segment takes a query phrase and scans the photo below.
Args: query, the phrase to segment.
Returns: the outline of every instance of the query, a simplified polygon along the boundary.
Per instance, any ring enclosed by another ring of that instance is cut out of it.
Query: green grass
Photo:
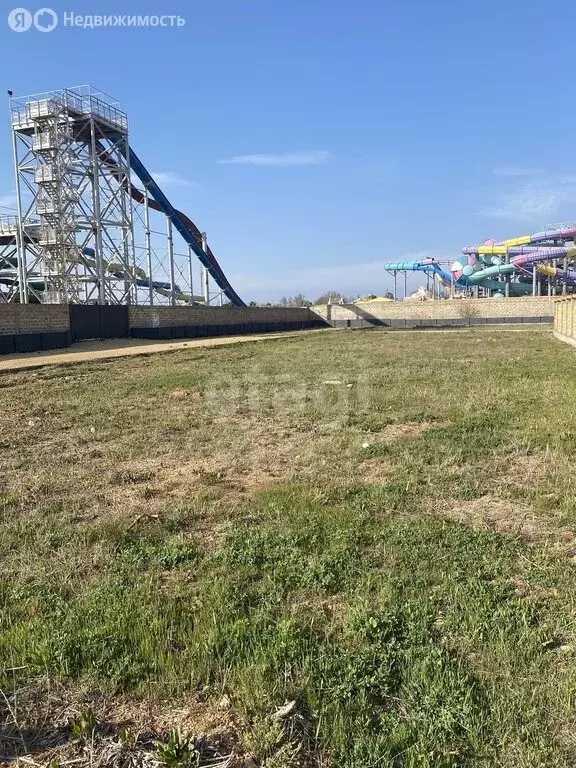
[[[190,350],[147,358],[5,376],[0,383],[3,471],[0,501],[4,523],[0,531],[0,686],[7,696],[46,676],[70,690],[97,688],[135,700],[175,701],[201,692],[213,705],[226,692],[240,721],[243,747],[269,768],[308,765],[343,767],[570,766],[576,761],[574,695],[576,690],[575,573],[567,530],[575,526],[576,360],[572,350],[540,332],[466,332],[456,333],[334,332],[211,350]],[[284,724],[269,716],[288,699],[297,701],[297,714]]]

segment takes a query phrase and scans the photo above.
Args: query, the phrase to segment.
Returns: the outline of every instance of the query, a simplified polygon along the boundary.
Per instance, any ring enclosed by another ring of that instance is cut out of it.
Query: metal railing
[[[126,131],[128,126],[126,113],[119,109],[118,102],[113,100],[101,91],[97,91],[89,86],[79,87],[59,90],[13,100],[11,109],[12,123],[15,127],[29,125],[34,119],[51,116],[65,110],[82,115],[91,115],[112,125]]]
[[[18,222],[19,220],[17,216],[4,216],[0,218],[0,235],[13,235],[17,233],[18,227]]]

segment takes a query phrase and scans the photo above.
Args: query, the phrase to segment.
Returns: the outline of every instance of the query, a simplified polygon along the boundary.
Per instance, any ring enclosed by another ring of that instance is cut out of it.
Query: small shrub
[[[194,736],[182,733],[179,728],[174,728],[171,732],[168,741],[164,742],[160,741],[155,742],[155,758],[158,763],[169,768],[193,768],[200,765],[200,754],[196,747],[196,741]]]
[[[458,307],[458,312],[459,316],[463,318],[468,319],[479,317],[480,313],[479,308],[475,305],[473,301],[461,301]]]
[[[89,708],[84,710],[83,710],[76,716],[74,718],[72,722],[72,732],[75,737],[80,738],[90,738],[96,727],[96,720],[93,711]]]

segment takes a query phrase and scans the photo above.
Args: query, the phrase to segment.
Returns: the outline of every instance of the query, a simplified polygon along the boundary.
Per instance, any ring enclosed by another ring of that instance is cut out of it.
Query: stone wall
[[[561,340],[576,346],[576,297],[569,296],[561,299],[557,299],[555,303],[554,324],[554,335]]]
[[[313,310],[333,325],[339,326],[346,325],[353,327],[368,327],[372,325],[385,325],[406,327],[406,323],[418,325],[469,324],[488,322],[551,322],[554,314],[554,299],[550,297],[519,297],[504,299],[454,299],[430,301],[422,301],[408,300],[399,302],[387,301],[362,302],[342,305],[338,304],[313,306]]]
[[[0,307],[0,335],[9,335],[68,331],[70,327],[69,314],[69,309],[67,305],[44,304],[28,304],[24,305],[8,303],[2,303]]]
[[[131,328],[159,327],[171,327],[201,325],[207,326],[258,323],[306,322],[318,320],[317,316],[307,308],[249,307],[226,306],[219,307],[189,307],[185,306],[167,307],[133,306],[129,307],[129,320]]]
[[[8,354],[14,352],[28,352],[53,349],[68,346],[70,342],[70,330],[69,309],[67,305],[16,304],[4,303],[0,305],[0,354]]]
[[[101,334],[107,338],[127,335],[135,338],[156,339],[176,339],[301,330],[326,326],[327,322],[307,308],[239,307],[230,306],[216,307],[176,307],[162,306],[100,307],[93,322],[75,312],[73,316],[74,329],[70,325],[70,310],[68,305],[35,305],[1,304],[0,309],[0,354],[38,351],[68,346],[72,339],[92,338]],[[123,309],[125,322],[118,323],[118,309]],[[91,315],[95,307],[77,307]],[[114,310],[114,319],[103,322]]]

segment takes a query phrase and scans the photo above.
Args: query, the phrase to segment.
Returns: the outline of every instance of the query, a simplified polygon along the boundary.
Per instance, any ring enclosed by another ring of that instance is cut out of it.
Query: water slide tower
[[[17,215],[0,218],[0,300],[20,302],[126,304],[192,304],[225,297],[235,306],[244,306],[213,254],[205,236],[185,214],[175,209],[129,144],[127,116],[116,100],[88,85],[19,98],[10,98],[13,148],[16,179]],[[202,273],[196,284],[203,287],[203,295],[193,295],[195,259],[201,263]],[[211,294],[207,276],[211,277],[220,292]]]

